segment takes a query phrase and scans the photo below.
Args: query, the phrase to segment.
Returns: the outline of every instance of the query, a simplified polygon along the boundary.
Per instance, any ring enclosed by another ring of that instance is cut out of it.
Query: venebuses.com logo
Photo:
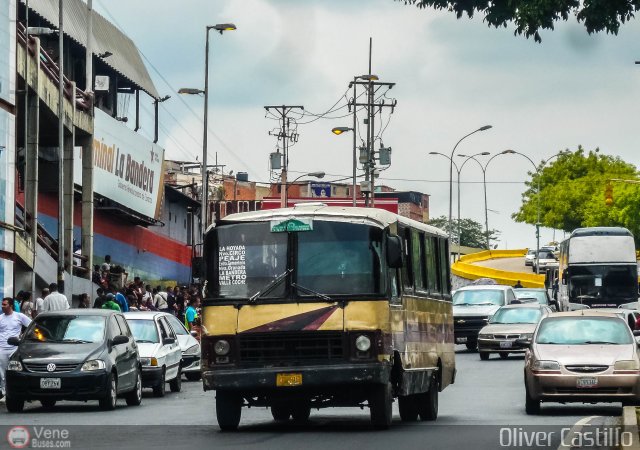
[[[33,426],[29,427],[23,426],[14,426],[7,431],[7,441],[10,447],[15,449],[32,448],[72,448],[69,429],[63,428],[40,426]]]
[[[22,426],[15,426],[7,431],[7,441],[12,448],[20,449],[25,448],[29,445],[30,437],[29,431],[26,427]]]

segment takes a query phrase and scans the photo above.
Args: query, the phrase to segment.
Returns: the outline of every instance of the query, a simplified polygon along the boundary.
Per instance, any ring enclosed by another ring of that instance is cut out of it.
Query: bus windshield
[[[587,299],[591,298],[614,299],[624,300],[628,298],[628,301],[636,300],[637,296],[637,280],[632,266],[624,266],[585,265],[583,266],[573,266],[569,268],[569,281],[570,297],[574,299],[582,297]]]
[[[382,229],[361,224],[315,220],[309,231],[283,232],[272,232],[270,222],[239,223],[219,226],[214,231],[215,250],[208,263],[212,274],[209,287],[214,297],[222,299],[246,299],[256,296],[260,298],[283,298],[293,292],[297,298],[308,296],[312,297],[342,295],[372,295],[386,293],[386,288],[382,268]]]

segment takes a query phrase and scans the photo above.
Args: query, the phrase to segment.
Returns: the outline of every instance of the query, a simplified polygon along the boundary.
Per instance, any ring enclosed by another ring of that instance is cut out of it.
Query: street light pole
[[[63,20],[63,0],[59,0],[58,9],[59,7],[59,38],[58,42],[59,46],[58,53],[59,100],[58,105],[58,181],[58,245],[57,249],[58,253],[57,270],[58,291],[64,294],[64,264],[65,260],[64,245],[64,43]],[[73,270],[70,268],[71,275],[73,276]],[[27,43],[27,54],[28,52],[28,41]],[[35,247],[36,242],[32,243]]]
[[[469,160],[473,159],[477,156],[486,156],[490,154],[489,152],[480,152],[473,155],[467,157],[459,167],[458,172],[458,228],[459,244],[461,247],[461,220],[460,213],[461,203],[460,199],[461,193],[460,184],[461,172],[463,168]],[[460,258],[460,250],[458,253],[458,261]],[[462,154],[458,156],[463,156]]]
[[[353,131],[353,163],[352,198],[352,206],[355,207],[356,205],[356,168],[357,164],[356,153],[356,138],[355,125],[356,127],[355,118],[355,113],[354,116],[354,128],[344,127],[334,127],[331,132],[338,135],[348,131]],[[354,97],[355,99],[355,92]]]
[[[493,127],[491,125],[486,125],[481,127],[462,137],[455,145],[449,157],[450,162],[449,185],[449,215],[448,219],[449,223],[449,229],[452,230],[452,206],[453,186],[452,182],[453,170],[453,157],[455,153],[457,147],[463,140],[472,135],[478,132],[487,130]]]

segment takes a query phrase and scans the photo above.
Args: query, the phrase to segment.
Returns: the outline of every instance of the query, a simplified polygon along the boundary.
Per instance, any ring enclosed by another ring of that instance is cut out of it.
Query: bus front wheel
[[[381,430],[388,429],[391,424],[392,418],[392,404],[393,400],[392,387],[390,383],[373,385],[369,397],[369,402],[371,421],[374,428]]]
[[[219,426],[222,431],[235,431],[239,424],[241,416],[242,398],[238,393],[227,391],[216,391],[216,415]]]

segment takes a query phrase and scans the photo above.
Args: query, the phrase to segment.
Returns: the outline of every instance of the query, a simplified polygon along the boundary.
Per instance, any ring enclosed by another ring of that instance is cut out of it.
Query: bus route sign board
[[[292,232],[313,231],[313,219],[309,218],[302,218],[300,219],[289,219],[281,221],[275,220],[270,221],[271,232]]]

